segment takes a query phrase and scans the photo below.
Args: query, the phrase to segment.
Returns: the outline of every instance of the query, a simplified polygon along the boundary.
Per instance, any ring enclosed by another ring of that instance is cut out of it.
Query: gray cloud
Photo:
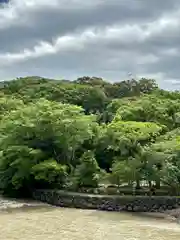
[[[51,77],[62,77],[72,79],[82,75],[97,75],[113,81],[120,80],[127,77],[128,72],[132,72],[136,77],[147,76],[156,78],[162,87],[172,89],[178,88],[180,81],[178,80],[180,73],[178,64],[179,60],[180,44],[180,0],[120,0],[94,0],[86,2],[82,0],[70,0],[71,4],[66,0],[32,0],[31,5],[28,5],[28,0],[12,0],[11,5],[0,9],[0,78],[3,79],[27,75],[39,75]]]

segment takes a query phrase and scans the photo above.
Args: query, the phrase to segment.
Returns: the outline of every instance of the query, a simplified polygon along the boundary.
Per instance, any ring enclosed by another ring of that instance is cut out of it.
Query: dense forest
[[[7,193],[15,191],[30,191],[34,188],[52,188],[65,189],[77,191],[83,188],[96,188],[104,181],[119,187],[123,184],[131,186],[136,182],[136,188],[140,189],[145,181],[149,189],[153,186],[157,189],[165,187],[177,194],[180,188],[180,91],[171,92],[160,89],[155,80],[142,78],[138,81],[134,79],[114,83],[106,82],[102,78],[92,77],[82,77],[74,81],[46,79],[39,77],[28,77],[0,83],[0,189]]]

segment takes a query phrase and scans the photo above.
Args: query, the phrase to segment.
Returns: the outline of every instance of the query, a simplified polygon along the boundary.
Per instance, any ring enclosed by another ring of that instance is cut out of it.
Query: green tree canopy
[[[118,120],[120,119],[125,121],[129,121],[129,120],[133,121],[146,122],[153,122],[165,125],[170,129],[171,129],[175,128],[179,126],[180,104],[180,100],[173,100],[161,98],[158,98],[154,96],[148,96],[146,95],[142,97],[135,100],[129,99],[126,101],[121,102],[121,103],[114,118],[114,120]]]
[[[97,163],[93,152],[91,151],[86,151],[82,156],[80,160],[80,164],[75,168],[75,171],[73,177],[73,182],[76,187],[97,187],[98,185],[99,180],[101,172],[101,170]]]
[[[159,125],[154,123],[140,122],[130,121],[124,122],[126,121],[114,121],[110,124],[102,126],[101,132],[96,150],[97,156],[97,160],[102,168],[108,169],[111,167],[114,157],[118,156],[120,158],[124,159],[130,157],[128,156],[133,156],[141,151],[141,147],[154,141],[164,130],[164,126]]]
[[[22,100],[14,98],[14,97],[2,95],[1,97],[0,95],[0,119],[5,115],[9,113],[10,111],[22,108],[23,106],[24,108],[24,104]]]

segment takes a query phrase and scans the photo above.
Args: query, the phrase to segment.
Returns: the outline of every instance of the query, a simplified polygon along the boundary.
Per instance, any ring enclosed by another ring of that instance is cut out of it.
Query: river
[[[104,212],[91,210],[68,209],[64,208],[52,207],[47,205],[39,204],[29,204],[29,206],[22,206],[23,203],[10,202],[5,200],[4,202],[0,200],[0,240],[22,240],[26,239],[31,240],[42,240],[46,239],[61,240],[119,240],[180,240],[180,225],[174,222],[170,222],[166,220],[159,219],[155,219],[151,217],[140,216],[131,214],[122,213]]]

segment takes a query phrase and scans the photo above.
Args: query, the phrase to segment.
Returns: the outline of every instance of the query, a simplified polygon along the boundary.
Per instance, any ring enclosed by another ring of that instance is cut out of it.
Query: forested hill
[[[76,190],[82,187],[97,187],[100,182],[105,179],[118,185],[125,182],[130,184],[135,181],[138,188],[144,180],[148,181],[150,187],[154,181],[159,189],[161,185],[169,187],[175,191],[179,191],[180,177],[180,92],[167,92],[159,88],[155,80],[142,78],[139,82],[133,79],[116,83],[109,83],[100,78],[92,77],[82,77],[74,81],[46,79],[39,77],[26,77],[7,82],[0,82],[0,188],[6,192],[37,187],[60,188],[71,188]]]

